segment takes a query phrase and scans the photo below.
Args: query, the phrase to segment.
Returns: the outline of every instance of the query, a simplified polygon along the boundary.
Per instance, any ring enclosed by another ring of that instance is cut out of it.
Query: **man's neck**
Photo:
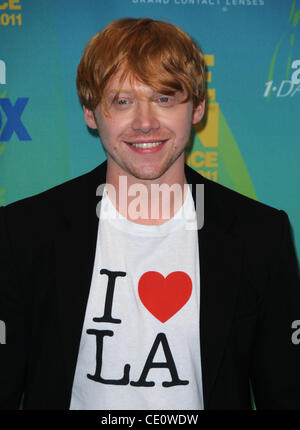
[[[181,169],[170,169],[158,178],[154,179],[139,179],[125,172],[121,169],[114,169],[113,174],[108,166],[106,181],[107,185],[107,194],[110,199],[119,213],[130,221],[140,224],[149,225],[161,225],[173,217],[183,204],[187,191],[187,184],[184,172],[184,162]]]

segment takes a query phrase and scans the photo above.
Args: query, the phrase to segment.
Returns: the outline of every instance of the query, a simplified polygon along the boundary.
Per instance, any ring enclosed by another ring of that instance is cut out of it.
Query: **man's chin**
[[[130,173],[138,180],[143,181],[149,181],[153,180],[153,181],[157,180],[162,177],[166,170],[162,169],[156,169],[149,167],[139,170],[134,169],[134,171]]]

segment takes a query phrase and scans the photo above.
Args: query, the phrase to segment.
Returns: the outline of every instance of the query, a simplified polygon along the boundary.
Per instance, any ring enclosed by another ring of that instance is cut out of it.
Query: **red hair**
[[[192,100],[195,108],[205,99],[205,66],[204,57],[201,51],[194,41],[182,30],[172,24],[147,18],[141,19],[126,18],[112,22],[103,30],[92,37],[85,49],[77,71],[77,90],[81,103],[90,110],[95,110],[98,104],[103,101],[103,95],[106,87],[111,78],[119,71],[122,65],[121,83],[127,77],[137,79],[158,92],[168,94],[177,91],[186,91],[188,95],[186,100]]]

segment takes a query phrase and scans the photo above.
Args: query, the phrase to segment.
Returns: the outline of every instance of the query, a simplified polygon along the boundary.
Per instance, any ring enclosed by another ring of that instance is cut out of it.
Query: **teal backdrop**
[[[98,138],[88,132],[77,96],[75,83],[77,67],[85,45],[89,38],[113,20],[123,17],[148,17],[171,22],[183,28],[199,43],[206,55],[208,96],[206,121],[193,129],[186,153],[186,162],[204,175],[237,191],[288,213],[293,227],[297,251],[300,256],[300,33],[300,0],[79,0],[0,0],[0,204],[5,205],[40,192],[89,171],[106,158]]]

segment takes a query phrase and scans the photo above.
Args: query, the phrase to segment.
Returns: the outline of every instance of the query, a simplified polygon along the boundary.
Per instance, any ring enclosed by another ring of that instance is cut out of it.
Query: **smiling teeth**
[[[164,142],[154,142],[152,143],[146,143],[136,144],[132,144],[132,146],[139,148],[147,149],[149,148],[153,148],[157,146],[158,146]]]

